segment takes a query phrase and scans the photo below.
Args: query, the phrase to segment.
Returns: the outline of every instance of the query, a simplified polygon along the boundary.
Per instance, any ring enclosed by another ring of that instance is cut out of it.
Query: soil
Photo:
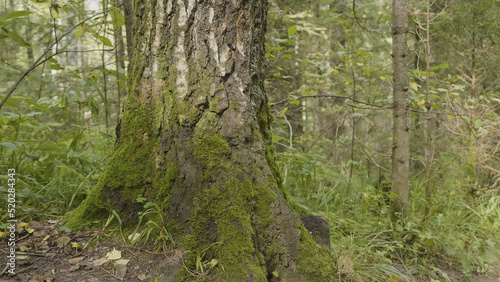
[[[25,226],[16,233],[16,250],[15,275],[9,274],[9,266],[5,267],[10,248],[4,238],[0,244],[0,260],[1,270],[0,281],[77,281],[88,282],[111,281],[173,281],[179,269],[183,267],[182,254],[179,250],[173,250],[162,253],[149,251],[141,248],[128,246],[119,239],[114,238],[99,230],[72,233],[68,234],[58,230],[60,222],[50,221],[43,224],[33,221],[29,226]],[[191,270],[193,278],[202,274]]]
[[[99,230],[87,231],[68,234],[59,230],[61,223],[57,221],[50,221],[43,223],[33,221],[29,224],[20,224],[16,233],[16,250],[15,275],[9,274],[9,267],[7,264],[7,257],[10,253],[8,243],[8,233],[2,234],[4,238],[0,243],[0,265],[7,265],[4,269],[0,269],[0,282],[5,281],[77,281],[88,282],[111,281],[174,281],[179,269],[184,268],[192,275],[193,281],[210,273],[209,268],[202,273],[194,270],[187,269],[183,263],[183,253],[178,250],[169,250],[161,252],[155,252],[142,248],[127,246],[121,238],[117,238]],[[462,277],[459,271],[443,266],[439,268],[441,273],[430,272],[430,277],[420,277],[414,281],[463,281],[486,282],[500,282],[500,262],[495,266],[491,267],[492,272],[486,275],[473,274],[468,280]],[[443,278],[443,273],[447,276],[449,280]]]

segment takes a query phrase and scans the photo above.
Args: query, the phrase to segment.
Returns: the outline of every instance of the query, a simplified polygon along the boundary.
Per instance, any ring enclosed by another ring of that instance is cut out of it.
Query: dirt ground
[[[46,281],[77,281],[88,282],[111,281],[175,281],[176,275],[181,268],[185,268],[182,258],[182,252],[178,250],[170,251],[162,254],[135,247],[126,246],[121,238],[116,239],[98,230],[67,234],[58,230],[60,223],[56,221],[41,223],[33,221],[29,224],[21,224],[22,231],[16,232],[16,250],[15,275],[10,275],[6,257],[10,254],[8,243],[8,233],[2,234],[4,239],[0,243],[0,281],[27,281],[31,282]],[[480,282],[500,282],[500,264],[499,262],[487,276],[473,275],[469,281]],[[468,281],[461,276],[459,271],[448,268],[442,266],[441,271],[445,273],[450,281]],[[416,281],[447,281],[443,275],[431,272],[430,277],[418,277],[418,273],[412,276],[417,276]],[[206,275],[186,268],[192,275],[193,281]]]

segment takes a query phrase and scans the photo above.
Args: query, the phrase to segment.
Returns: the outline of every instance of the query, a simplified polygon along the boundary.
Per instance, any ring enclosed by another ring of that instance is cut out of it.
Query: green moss
[[[175,180],[177,177],[179,170],[179,168],[176,163],[169,163],[164,177],[162,182],[161,180],[158,185],[159,189],[156,198],[156,202],[160,202],[164,199],[170,196],[170,189],[172,184]]]
[[[301,245],[299,250],[298,263],[299,270],[315,278],[310,281],[335,281],[333,277],[336,277],[336,270],[331,256],[328,250],[318,244],[307,231],[303,226],[300,231],[301,233]]]
[[[209,261],[213,258],[217,259],[224,268],[225,272],[218,268],[219,273],[214,275],[228,275],[225,280],[232,281],[246,277],[253,281],[266,281],[266,275],[263,271],[261,266],[264,262],[263,255],[256,252],[254,240],[255,236],[252,224],[257,224],[256,228],[261,228],[269,224],[272,220],[270,207],[272,202],[278,198],[267,186],[253,184],[249,179],[241,180],[243,173],[240,169],[232,167],[227,155],[230,149],[228,145],[220,135],[215,134],[204,137],[196,146],[195,151],[198,159],[208,168],[204,170],[210,179],[214,179],[215,183],[209,187],[203,187],[200,195],[195,198],[193,205],[195,210],[190,218],[193,233],[184,237],[181,245],[191,251],[185,259],[188,265],[195,268],[195,261],[200,254],[200,250],[208,250],[206,254],[210,253],[211,257],[205,257],[201,260]],[[226,167],[225,172],[220,175],[212,175],[220,173],[219,167]],[[179,273],[179,280],[188,273]],[[217,244],[213,244],[216,237]],[[250,274],[255,275],[249,278]]]
[[[79,230],[94,217],[100,214],[104,215],[107,211],[103,208],[102,203],[102,196],[103,188],[101,180],[97,185],[93,187],[88,196],[81,204],[66,217],[67,223],[64,225],[74,231]]]
[[[106,203],[104,199],[118,190],[122,193],[121,199],[126,200],[128,199],[130,203],[135,203],[137,195],[141,193],[145,190],[152,191],[156,189],[144,189],[146,185],[149,187],[153,186],[160,187],[157,200],[160,202],[168,196],[169,186],[163,184],[170,184],[173,180],[179,169],[174,165],[170,166],[166,173],[157,173],[154,155],[155,149],[158,145],[158,141],[151,129],[151,115],[145,107],[139,106],[134,108],[130,108],[124,115],[122,124],[122,141],[118,143],[107,165],[104,173],[99,182],[91,191],[85,201],[68,216],[68,221],[67,226],[72,229],[79,228],[86,222],[98,218],[103,218],[98,215],[107,213],[107,206],[119,212],[127,209],[123,207],[116,207],[115,203]],[[149,195],[148,201],[157,195]]]
[[[266,103],[262,103],[259,113],[259,119],[260,132],[262,135],[265,148],[265,152],[267,161],[275,180],[278,184],[278,188],[284,196],[286,201],[290,203],[289,198],[283,186],[283,179],[280,172],[279,168],[276,162],[274,151],[274,145],[272,145],[272,136],[270,130],[270,124],[274,119],[269,107]]]
[[[202,137],[202,139],[195,143],[194,152],[194,157],[204,165],[206,172],[210,173],[209,172],[217,165],[221,164],[221,160],[225,158],[230,152],[230,148],[227,142],[223,138],[220,134],[210,134]]]

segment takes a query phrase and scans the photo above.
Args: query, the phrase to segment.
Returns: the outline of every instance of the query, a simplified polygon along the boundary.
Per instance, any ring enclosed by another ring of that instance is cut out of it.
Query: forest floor
[[[8,266],[0,270],[0,282],[7,281],[75,281],[88,282],[111,281],[150,281],[154,278],[161,282],[172,281],[179,270],[184,267],[182,259],[182,252],[178,250],[171,251],[167,255],[153,252],[134,247],[126,246],[120,238],[106,237],[104,233],[99,230],[79,232],[68,234],[58,231],[59,222],[38,223],[33,221],[30,225],[23,226],[23,230],[16,234],[16,252],[15,275],[9,275]],[[431,272],[429,277],[415,274],[412,281],[467,281],[458,271],[442,265],[441,271],[447,274],[449,280],[440,277],[435,273]],[[487,275],[472,274],[469,281],[480,282],[500,282],[500,261],[492,268],[492,272]],[[0,243],[0,265],[5,266],[9,253],[8,240],[4,239]],[[192,270],[188,270],[194,277],[204,275]],[[87,244],[93,240],[94,244]],[[87,245],[86,249],[82,250]]]

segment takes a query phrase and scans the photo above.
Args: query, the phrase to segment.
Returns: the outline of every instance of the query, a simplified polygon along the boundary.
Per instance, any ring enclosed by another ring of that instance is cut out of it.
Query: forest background
[[[410,134],[410,185],[407,217],[404,223],[391,221],[388,203],[391,197],[392,113],[391,1],[383,0],[276,1],[269,1],[267,36],[267,93],[274,116],[273,137],[285,188],[295,206],[304,212],[325,217],[329,221],[332,253],[336,259],[339,276],[355,280],[385,280],[388,276],[404,278],[414,275],[432,275],[447,280],[445,268],[454,267],[466,278],[475,273],[486,274],[493,269],[499,257],[500,229],[500,95],[499,73],[500,57],[500,0],[462,1],[458,0],[408,1],[409,93],[411,112],[408,126]],[[14,167],[17,172],[18,213],[25,221],[58,219],[79,205],[100,177],[115,141],[115,129],[126,96],[127,48],[123,8],[119,0],[85,1],[21,1],[5,0],[2,4],[0,26],[0,100],[0,163],[2,183],[1,192],[7,194],[7,170]],[[0,197],[2,223],[7,222],[6,197]]]

